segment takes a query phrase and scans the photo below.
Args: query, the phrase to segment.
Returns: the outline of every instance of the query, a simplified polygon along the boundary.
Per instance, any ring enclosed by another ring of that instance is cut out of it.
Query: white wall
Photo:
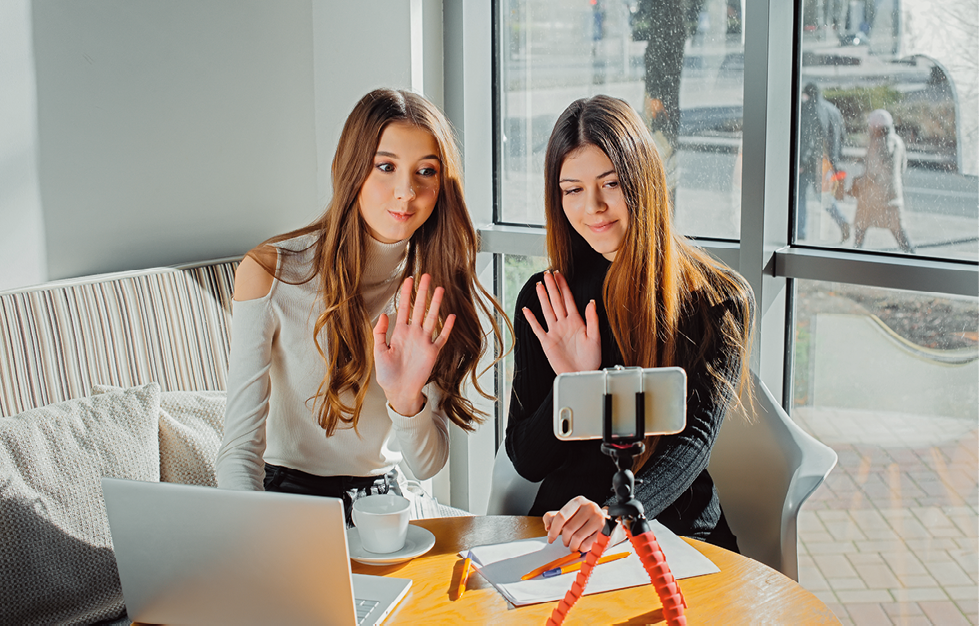
[[[334,152],[345,118],[362,95],[377,87],[411,89],[411,44],[409,0],[377,0],[349,2],[322,0],[312,4],[312,21],[316,115],[316,150],[318,161],[318,206],[324,206],[331,196],[330,171]]]
[[[0,4],[0,269],[0,290],[43,281],[46,275],[43,224],[38,184],[35,89],[30,10],[30,0],[3,0]]]
[[[329,167],[343,121],[359,97],[375,86],[411,87],[409,2],[405,0],[275,0],[3,0],[0,25],[0,68],[4,73],[0,117],[0,258],[36,259],[30,271],[2,273],[0,288],[72,276],[237,255],[269,236],[303,225],[319,215],[330,195]],[[40,200],[27,167],[36,162],[34,180],[39,180]]]

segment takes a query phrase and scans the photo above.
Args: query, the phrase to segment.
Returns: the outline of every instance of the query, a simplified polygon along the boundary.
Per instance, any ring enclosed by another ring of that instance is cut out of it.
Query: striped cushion
[[[0,294],[0,416],[11,416],[29,409],[88,395],[95,384],[129,387],[156,381],[164,391],[225,390],[228,367],[233,279],[237,261],[227,261],[187,268],[168,268],[116,274]]]

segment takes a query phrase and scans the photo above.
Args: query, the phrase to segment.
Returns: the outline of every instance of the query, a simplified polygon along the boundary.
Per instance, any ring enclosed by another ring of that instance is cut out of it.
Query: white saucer
[[[422,555],[429,551],[435,544],[435,536],[427,529],[409,524],[405,544],[401,550],[385,554],[372,553],[364,549],[356,527],[347,530],[347,540],[350,558],[360,563],[371,565],[391,565],[400,563]]]

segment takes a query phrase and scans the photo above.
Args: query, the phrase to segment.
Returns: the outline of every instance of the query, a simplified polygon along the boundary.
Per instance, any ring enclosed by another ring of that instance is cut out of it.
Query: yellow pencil
[[[541,566],[522,576],[522,580],[529,580],[541,575],[545,572],[562,566],[586,555],[588,553],[581,551],[583,552],[573,552],[568,555],[556,559]]]
[[[584,562],[579,562],[542,572],[542,577],[547,578],[580,570]],[[601,557],[596,563],[596,566],[605,563],[613,561],[630,556],[631,552],[624,552]]]
[[[471,549],[467,554],[463,564],[462,572],[457,590],[456,599],[460,599],[464,594],[471,569],[472,561]]]

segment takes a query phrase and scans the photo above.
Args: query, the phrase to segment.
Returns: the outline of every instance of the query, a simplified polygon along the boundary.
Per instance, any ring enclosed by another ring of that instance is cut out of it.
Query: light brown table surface
[[[352,562],[352,572],[412,579],[413,583],[407,595],[383,624],[544,624],[557,602],[552,602],[513,608],[474,570],[469,579],[466,592],[461,599],[455,599],[455,590],[461,574],[461,562],[457,552],[476,546],[544,535],[542,520],[538,517],[487,516],[428,519],[410,522],[433,532],[437,543],[426,555],[398,565],[378,567]],[[794,581],[761,563],[700,541],[684,539],[721,568],[719,573],[681,580],[680,586],[687,602],[686,616],[689,624],[753,625],[758,624],[840,624],[825,604]],[[651,584],[622,590],[583,596],[569,613],[566,624],[664,624],[660,601]]]

